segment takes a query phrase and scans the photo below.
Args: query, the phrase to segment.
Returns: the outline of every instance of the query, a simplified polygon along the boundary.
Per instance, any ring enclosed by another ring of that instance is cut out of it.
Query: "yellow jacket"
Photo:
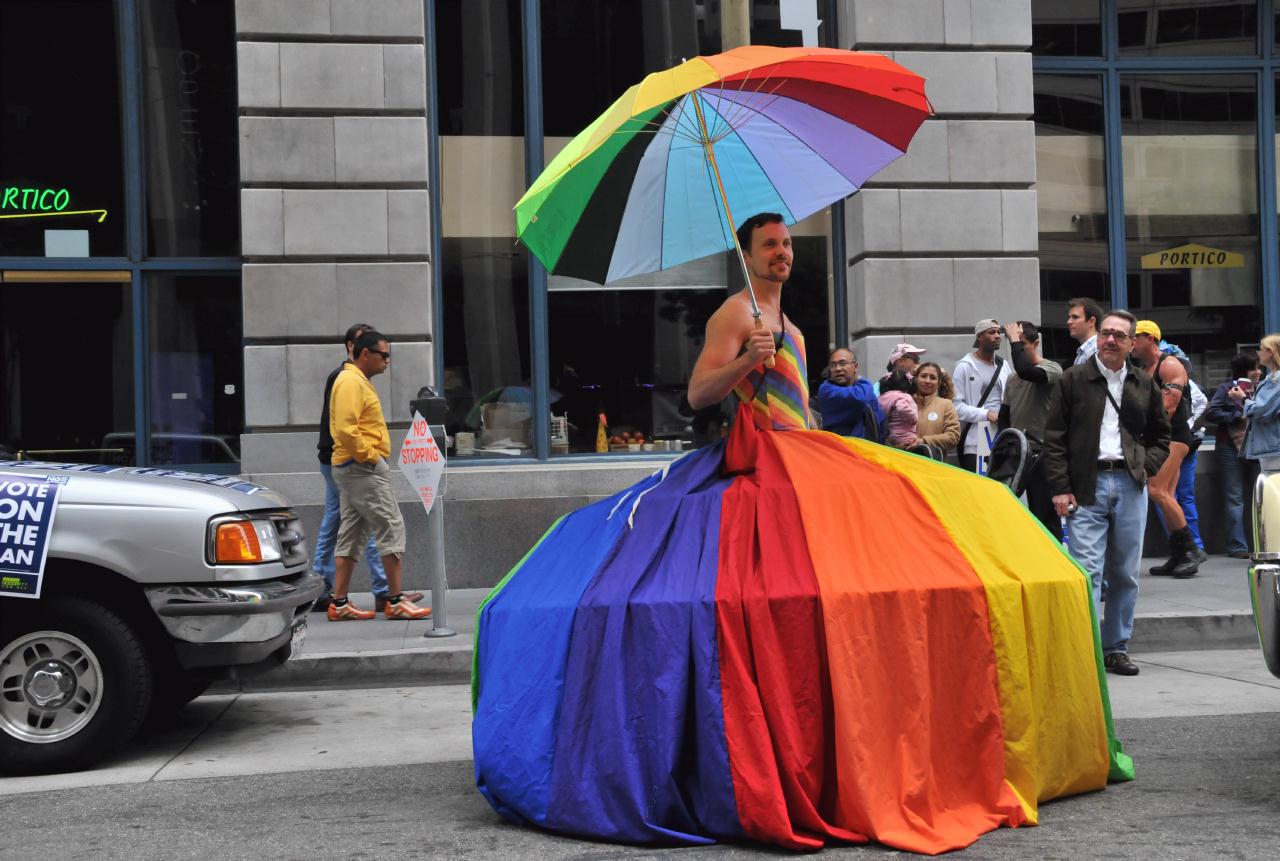
[[[334,444],[331,464],[335,466],[344,465],[353,460],[363,463],[376,463],[379,458],[389,458],[391,449],[389,434],[376,390],[371,382],[357,366],[348,362],[335,380],[330,397],[329,411],[330,431]]]

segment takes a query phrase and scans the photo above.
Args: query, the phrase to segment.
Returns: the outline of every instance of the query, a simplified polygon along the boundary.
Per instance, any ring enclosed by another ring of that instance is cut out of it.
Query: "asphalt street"
[[[454,858],[513,859],[768,858],[780,853],[747,846],[661,849],[622,847],[558,837],[504,823],[474,789],[469,755],[468,693],[464,686],[252,694],[203,698],[186,709],[174,725],[93,772],[0,780],[0,859],[79,858]],[[1111,680],[1118,733],[1137,764],[1138,780],[1099,792],[1042,805],[1040,827],[991,832],[959,855],[967,859],[1094,858],[1148,859],[1275,858],[1280,793],[1280,681],[1266,673],[1257,650],[1151,654],[1142,659],[1142,676]],[[822,857],[882,857],[903,854],[877,847],[832,847]]]

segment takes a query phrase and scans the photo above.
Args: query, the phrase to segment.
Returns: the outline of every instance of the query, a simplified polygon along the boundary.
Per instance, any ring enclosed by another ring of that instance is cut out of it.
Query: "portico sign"
[[[1176,269],[1204,269],[1243,268],[1245,257],[1241,254],[1192,243],[1141,256],[1141,268],[1145,270]]]
[[[70,202],[70,192],[65,188],[44,188],[13,186],[0,186],[0,219],[18,219],[83,215],[95,215],[99,223],[103,222],[108,214],[106,209],[84,209],[78,210],[68,209]]]

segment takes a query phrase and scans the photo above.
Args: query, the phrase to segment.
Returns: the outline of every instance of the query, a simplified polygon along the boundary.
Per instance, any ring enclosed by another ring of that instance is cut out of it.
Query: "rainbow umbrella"
[[[561,518],[489,596],[478,613],[473,682],[473,743],[477,785],[496,811],[513,821],[564,833],[631,843],[694,843],[746,839],[798,849],[872,840],[915,852],[936,853],[968,845],[990,829],[1038,822],[1038,803],[1133,777],[1132,764],[1114,737],[1088,577],[1004,486],[953,467],[867,442],[822,432],[757,432],[742,412],[728,441],[691,453],[640,484]]]
[[[743,218],[759,212],[778,212],[791,224],[857,191],[867,179],[904,153],[921,122],[931,113],[922,78],[880,55],[832,49],[750,46],[692,60],[649,76],[631,88],[562,150],[515,205],[517,235],[552,273],[602,283],[670,267],[737,247],[734,212]]]

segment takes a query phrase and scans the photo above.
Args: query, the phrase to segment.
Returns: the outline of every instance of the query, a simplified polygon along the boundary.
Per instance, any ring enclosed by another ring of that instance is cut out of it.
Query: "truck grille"
[[[283,555],[283,563],[289,568],[306,564],[308,558],[305,531],[301,520],[295,512],[288,511],[271,514],[271,520],[277,532]]]

